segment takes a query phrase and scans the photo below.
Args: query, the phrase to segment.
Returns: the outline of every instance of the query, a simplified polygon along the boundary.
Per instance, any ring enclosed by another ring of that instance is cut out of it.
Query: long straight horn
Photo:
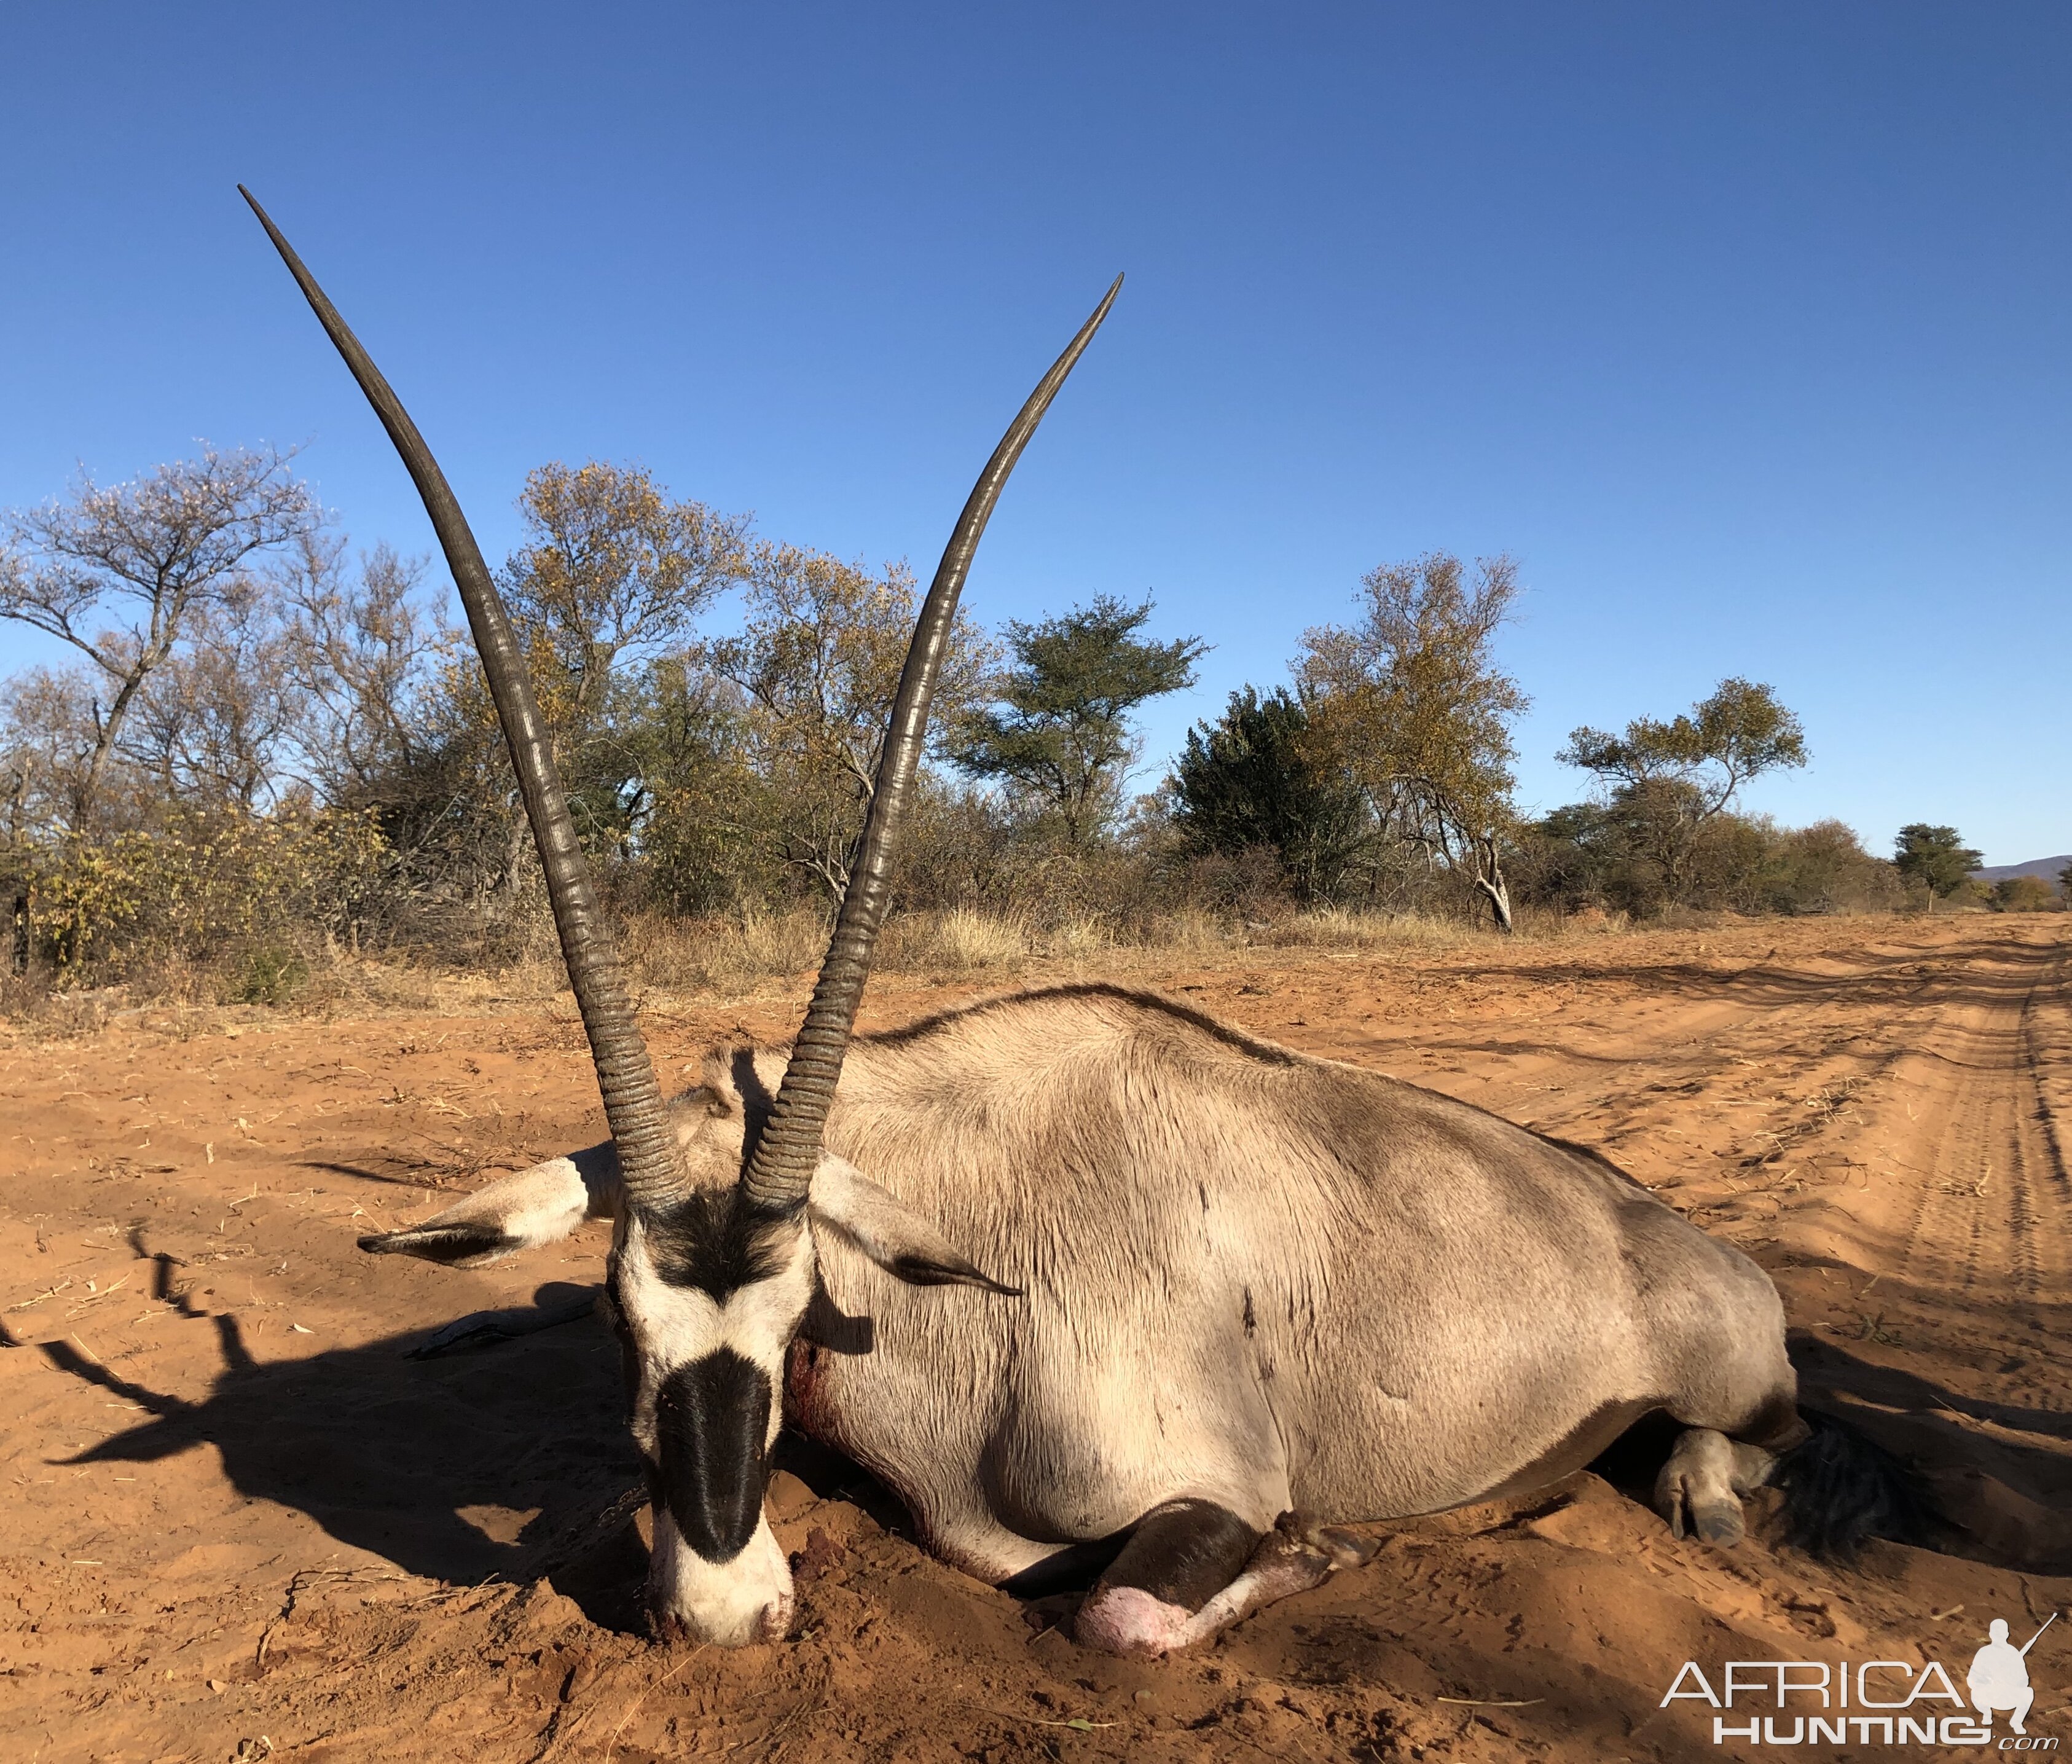
[[[596,898],[588,864],[577,837],[522,656],[504,607],[462,512],[430,449],[394,392],[264,209],[240,184],[240,188],[385,427],[421,495],[460,594],[497,711],[541,859],[569,978],[588,1036],[628,1199],[652,1204],[682,1190],[681,1166],[661,1092],[631,1006],[614,935]]]
[[[873,948],[886,914],[898,835],[922,752],[930,707],[970,562],[1006,480],[1054,397],[1108,312],[1123,283],[1120,275],[1030,396],[997,446],[972,491],[941,559],[919,615],[886,733],[871,802],[823,968],[768,1120],[744,1169],[741,1186],[758,1207],[787,1211],[804,1203],[818,1159],[822,1134],[867,977]]]

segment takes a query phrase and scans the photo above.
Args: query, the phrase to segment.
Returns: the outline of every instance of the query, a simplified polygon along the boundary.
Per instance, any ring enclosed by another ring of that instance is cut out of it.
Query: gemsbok
[[[595,895],[512,627],[458,504],[405,408],[279,231],[245,195],[389,434],[424,500],[466,608],[536,841],[572,986],[594,1053],[610,1140],[496,1181],[417,1227],[361,1240],[362,1248],[471,1267],[612,1221],[607,1296],[653,1514],[648,1603],[659,1631],[732,1645],[782,1638],[794,1607],[791,1573],[764,1512],[771,1449],[786,1422],[849,1455],[898,1493],[931,1551],[979,1578],[1022,1590],[1100,1572],[1075,1620],[1083,1643],[1153,1655],[1185,1647],[1367,1555],[1343,1524],[1427,1513],[1547,1485],[1584,1466],[1639,1417],[1661,1409],[1682,1426],[1655,1496],[1675,1532],[1731,1544],[1743,1534],[1740,1500],[1793,1454],[1786,1491],[1811,1531],[1844,1534],[1889,1520],[1892,1495],[1799,1414],[1778,1293],[1753,1262],[1688,1223],[1602,1158],[1408,1083],[1270,1045],[1160,997],[1099,984],[1027,990],[878,1034],[852,1037],[944,648],[975,549],[1014,463],[1116,298],[1120,277],[1009,425],[964,507],[921,609],[825,963],[792,1046],[715,1051],[695,1089],[665,1101],[635,1019],[612,928]]]

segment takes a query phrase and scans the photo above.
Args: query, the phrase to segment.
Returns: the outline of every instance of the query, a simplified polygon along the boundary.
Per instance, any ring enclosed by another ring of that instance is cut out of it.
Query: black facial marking
[[[796,1215],[762,1210],[746,1202],[736,1187],[691,1192],[660,1210],[641,1213],[642,1231],[656,1274],[671,1285],[699,1289],[721,1303],[734,1291],[775,1275],[782,1269],[798,1227]]]
[[[1256,1329],[1256,1318],[1252,1294],[1249,1287],[1245,1287],[1243,1295],[1243,1326],[1245,1335],[1248,1338],[1255,1335]]]
[[[487,1224],[462,1223],[435,1227],[422,1227],[362,1236],[357,1240],[360,1250],[380,1255],[401,1252],[446,1264],[512,1247],[513,1241],[500,1231]]]
[[[669,1373],[658,1393],[656,1420],[662,1495],[684,1540],[703,1559],[717,1564],[730,1560],[746,1546],[759,1521],[767,1476],[766,1447],[772,1396],[770,1381],[758,1367],[730,1349],[722,1349]]]

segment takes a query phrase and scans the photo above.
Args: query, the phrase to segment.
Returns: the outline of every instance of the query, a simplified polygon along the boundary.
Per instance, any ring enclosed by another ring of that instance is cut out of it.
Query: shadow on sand
[[[253,1355],[235,1316],[190,1314],[215,1330],[223,1363],[208,1398],[195,1403],[138,1386],[64,1341],[39,1344],[54,1367],[146,1409],[153,1417],[65,1462],[154,1462],[211,1443],[239,1493],[302,1511],[339,1542],[379,1555],[411,1573],[454,1584],[546,1580],[597,1623],[625,1633],[639,1630],[646,1551],[636,1527],[639,1465],[625,1429],[616,1344],[585,1302],[596,1289],[555,1282],[538,1289],[533,1307],[476,1314],[434,1331],[413,1331],[299,1359],[261,1362]],[[1957,1528],[1942,1547],[1982,1560],[2051,1573],[2072,1565],[2062,1514],[2072,1508],[2072,1456],[2064,1452],[2065,1417],[2043,1414],[1974,1416],[1963,1399],[1908,1374],[1868,1364],[1834,1346],[1799,1334],[1792,1342],[1809,1402],[1843,1415],[1920,1469]],[[853,1500],[890,1527],[903,1526],[898,1502],[852,1462],[787,1433],[778,1461],[820,1497]],[[1674,1433],[1659,1417],[1642,1422],[1593,1467],[1642,1499]],[[411,1357],[444,1340],[458,1345],[431,1358]]]
[[[1912,1467],[1922,1479],[1942,1522],[1934,1543],[1944,1552],[2001,1566],[2045,1573],[2072,1573],[2072,1418],[2061,1412],[1971,1399],[1909,1371],[1877,1364],[1805,1331],[1793,1331],[1790,1344],[1805,1404],[1837,1415]]]
[[[648,1554],[636,1523],[644,1502],[639,1461],[626,1429],[618,1344],[591,1309],[598,1288],[555,1282],[538,1288],[532,1306],[471,1314],[436,1330],[411,1331],[301,1359],[263,1361],[253,1356],[235,1315],[200,1314],[171,1289],[171,1264],[158,1257],[158,1294],[216,1331],[222,1364],[207,1399],[195,1403],[136,1384],[64,1340],[38,1344],[53,1367],[144,1408],[154,1417],[63,1462],[158,1462],[209,1443],[239,1494],[302,1511],[340,1543],[376,1554],[410,1573],[458,1585],[545,1579],[598,1624],[627,1633],[645,1628],[640,1597]],[[775,1458],[819,1497],[850,1499],[890,1530],[907,1523],[897,1499],[848,1458],[787,1432]]]
[[[211,1443],[239,1493],[301,1510],[340,1543],[380,1555],[409,1573],[458,1585],[546,1577],[596,1622],[620,1630],[637,1627],[646,1554],[623,1495],[639,1482],[639,1463],[625,1429],[617,1348],[602,1323],[586,1315],[593,1289],[557,1283],[539,1289],[535,1307],[462,1321],[509,1326],[479,1331],[475,1338],[494,1352],[458,1351],[425,1360],[408,1357],[436,1336],[420,1330],[299,1359],[262,1361],[253,1355],[236,1316],[190,1314],[215,1329],[223,1363],[208,1398],[195,1403],[140,1387],[62,1341],[39,1344],[53,1366],[146,1409],[153,1417],[64,1462],[157,1462]],[[539,1327],[542,1314],[569,1326]]]

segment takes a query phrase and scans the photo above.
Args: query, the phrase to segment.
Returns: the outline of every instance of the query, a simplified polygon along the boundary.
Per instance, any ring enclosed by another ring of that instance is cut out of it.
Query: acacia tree
[[[1513,919],[1502,854],[1513,824],[1511,724],[1531,702],[1514,680],[1494,664],[1494,635],[1509,615],[1519,588],[1515,561],[1505,556],[1478,561],[1472,579],[1453,555],[1435,552],[1408,562],[1377,568],[1362,578],[1362,618],[1351,627],[1320,627],[1306,632],[1296,665],[1320,751],[1367,795],[1378,824],[1467,878],[1487,903],[1498,928],[1509,932]]]
[[[0,562],[0,616],[27,624],[72,646],[90,664],[84,747],[69,795],[65,819],[76,832],[89,825],[128,722],[148,685],[191,636],[199,615],[251,590],[247,569],[257,556],[317,528],[323,514],[314,496],[288,471],[291,452],[205,449],[200,458],[164,464],[134,482],[101,487],[84,475],[72,497],[6,517],[6,552]]]
[[[1598,775],[1639,847],[1659,866],[1668,898],[1680,899],[1690,887],[1693,856],[1705,825],[1729,808],[1744,784],[1778,767],[1803,767],[1810,758],[1799,718],[1779,702],[1769,686],[1733,676],[1720,682],[1710,697],[1667,722],[1637,718],[1618,736],[1585,726],[1575,730],[1557,759]]]
[[[1131,714],[1148,701],[1193,685],[1195,663],[1209,646],[1194,636],[1161,643],[1138,637],[1155,608],[1149,597],[1134,607],[1104,594],[1087,606],[1038,623],[1009,622],[1006,631],[1013,662],[995,684],[996,703],[964,718],[949,739],[951,762],[968,777],[1008,783],[1056,821],[1068,846],[1084,848],[1104,835],[1119,808],[1123,781],[1140,748]]]
[[[1984,863],[1982,853],[1964,845],[1956,829],[1913,823],[1901,829],[1897,837],[1894,864],[1906,879],[1922,884],[1927,891],[1928,909],[1932,912],[1935,899],[1954,894]]]
[[[915,577],[904,562],[890,565],[880,576],[817,550],[758,541],[747,563],[746,615],[740,635],[697,645],[689,656],[693,664],[732,684],[743,697],[747,734],[744,758],[758,786],[734,806],[741,830],[771,846],[786,866],[805,872],[839,900],[847,886],[851,853],[874,790],[880,746],[911,636],[918,603]],[[996,654],[975,625],[960,612],[948,639],[933,712],[944,726],[960,719],[982,695]],[[714,706],[701,700],[699,716],[709,719]]]

